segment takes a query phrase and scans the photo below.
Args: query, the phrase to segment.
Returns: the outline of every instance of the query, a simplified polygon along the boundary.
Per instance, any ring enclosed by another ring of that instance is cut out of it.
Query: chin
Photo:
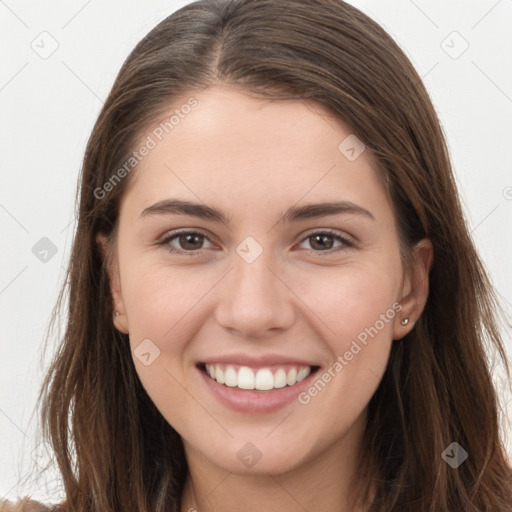
[[[200,452],[204,458],[208,459],[209,463],[223,470],[234,474],[259,476],[283,474],[296,468],[302,464],[307,454],[303,443],[298,443],[296,438],[291,444],[286,444],[286,440],[281,436],[276,436],[272,439],[259,438],[251,441],[249,436],[239,437],[221,440],[212,440],[215,449],[210,445],[203,448],[197,446],[193,448],[195,452]]]

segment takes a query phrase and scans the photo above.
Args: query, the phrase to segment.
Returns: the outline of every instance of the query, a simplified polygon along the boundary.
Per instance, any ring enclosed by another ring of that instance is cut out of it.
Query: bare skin
[[[164,417],[182,437],[190,470],[183,495],[181,511],[295,511],[349,512],[349,492],[358,478],[356,464],[366,420],[366,408],[384,373],[392,343],[409,333],[423,310],[428,294],[428,273],[433,259],[432,243],[424,239],[415,249],[412,269],[406,272],[401,263],[396,221],[381,178],[368,149],[352,162],[337,147],[351,132],[349,127],[332,116],[321,104],[298,101],[264,101],[230,88],[216,86],[194,95],[199,104],[138,165],[122,201],[115,259],[110,271],[117,329],[129,334],[132,352],[147,338],[161,353],[147,366],[134,354],[134,364],[144,387]],[[297,358],[319,368],[310,385],[330,371],[331,379],[320,391],[307,393],[272,412],[250,413],[233,410],[218,400],[197,364],[218,356],[238,353],[256,357],[263,355]],[[225,222],[159,211],[143,213],[150,206],[171,198],[198,203],[222,210],[230,219]],[[288,208],[343,200],[367,211],[349,210],[336,214],[287,221],[283,216]],[[373,325],[375,332],[352,358],[348,353],[355,339]],[[247,443],[261,458],[251,466],[237,455]],[[236,249],[241,246],[254,255],[260,247],[261,253],[250,264]],[[169,237],[182,228],[198,234],[194,237]],[[340,356],[343,360],[342,372],[332,368]],[[333,233],[318,237],[326,229]]]

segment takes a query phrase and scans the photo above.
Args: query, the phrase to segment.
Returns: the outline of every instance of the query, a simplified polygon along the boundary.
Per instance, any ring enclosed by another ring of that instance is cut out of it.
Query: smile
[[[292,358],[283,354],[267,354],[257,356],[239,353],[232,353],[205,359],[195,365],[201,377],[200,381],[205,385],[205,392],[212,395],[218,403],[234,411],[251,414],[272,413],[296,402],[298,394],[309,386],[316,373],[320,370],[321,366],[310,364],[307,358]]]

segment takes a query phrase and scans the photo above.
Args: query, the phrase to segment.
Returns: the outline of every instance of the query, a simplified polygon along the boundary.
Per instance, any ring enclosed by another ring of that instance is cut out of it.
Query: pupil
[[[330,235],[315,235],[313,238],[314,241],[313,246],[320,240],[325,240],[326,238],[330,239],[331,237]],[[324,248],[325,249],[327,244],[320,242],[320,248]],[[332,239],[331,239],[331,243],[327,245],[328,246],[327,249],[330,249],[332,246]]]
[[[203,235],[193,234],[185,234],[180,237],[180,245],[182,245],[182,247],[187,248],[187,243],[188,245],[189,243],[193,245],[195,244],[193,242],[189,242],[190,240],[195,238],[196,239],[200,238]],[[190,249],[197,249],[197,247],[188,247]]]

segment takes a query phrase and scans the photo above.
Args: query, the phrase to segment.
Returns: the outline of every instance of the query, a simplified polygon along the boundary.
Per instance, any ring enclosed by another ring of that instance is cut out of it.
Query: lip
[[[274,412],[284,407],[294,401],[300,393],[304,391],[310,384],[312,380],[318,372],[320,367],[306,363],[299,363],[303,366],[313,366],[313,370],[306,378],[292,386],[286,386],[282,388],[274,389],[266,391],[254,390],[241,390],[236,388],[232,388],[219,383],[208,376],[204,370],[204,365],[197,365],[196,368],[200,374],[206,386],[217,400],[226,407],[232,410],[249,414],[258,414]],[[254,364],[253,360],[253,367],[262,366],[261,362]],[[220,364],[220,358],[214,360]],[[229,358],[228,362],[232,362],[234,358]],[[290,364],[290,359],[287,359],[287,363]],[[251,366],[245,363],[246,366]]]

